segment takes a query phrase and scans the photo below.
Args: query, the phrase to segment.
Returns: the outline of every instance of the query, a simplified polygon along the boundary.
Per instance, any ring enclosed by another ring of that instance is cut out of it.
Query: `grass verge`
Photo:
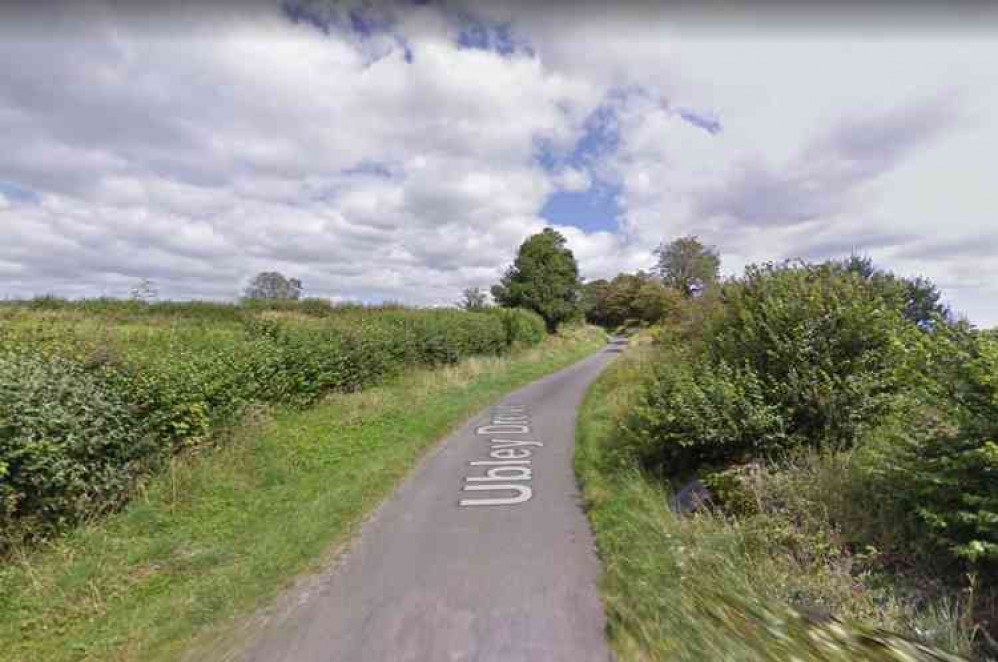
[[[795,540],[796,548],[785,544],[783,524],[778,518],[745,522],[706,511],[691,517],[676,514],[669,506],[671,496],[663,485],[640,472],[615,446],[621,421],[634,404],[651,356],[646,347],[633,348],[605,371],[589,391],[580,413],[576,465],[605,571],[600,583],[612,644],[622,662],[700,662],[706,660],[758,662],[902,661],[957,659],[941,652],[931,652],[911,641],[916,638],[948,650],[967,653],[972,641],[960,621],[960,604],[915,605],[899,596],[887,577],[856,572],[835,553],[822,553],[820,540]]]
[[[431,445],[471,415],[508,392],[588,356],[604,343],[604,333],[586,328],[546,340],[541,345],[504,358],[474,358],[440,370],[411,372],[395,382],[353,394],[334,395],[306,412],[257,409],[216,448],[196,458],[178,458],[164,474],[150,481],[126,510],[100,522],[80,528],[39,550],[15,552],[0,570],[0,659],[4,662],[149,661],[178,659],[197,637],[211,636],[273,598],[299,574],[319,568],[330,549],[345,541],[369,512],[384,499]]]

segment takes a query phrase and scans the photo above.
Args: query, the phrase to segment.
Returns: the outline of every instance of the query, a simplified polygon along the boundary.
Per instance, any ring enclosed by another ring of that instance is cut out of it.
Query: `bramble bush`
[[[712,364],[729,363],[757,375],[767,402],[776,405],[787,420],[788,433],[813,445],[850,447],[860,434],[889,410],[909,365],[906,347],[916,341],[919,331],[871,285],[870,281],[830,263],[821,265],[771,265],[747,268],[744,278],[723,287],[721,294],[721,314],[712,317],[704,331],[707,355]]]
[[[128,486],[130,476],[139,471],[164,447],[153,441],[130,401],[104,369],[92,370],[72,359],[8,349],[0,357],[0,531],[5,531],[15,519],[20,519],[22,531],[34,532],[63,524],[84,514],[101,512],[114,505]],[[0,533],[0,549],[6,537]]]
[[[998,578],[998,342],[992,333],[968,334],[959,328],[940,334],[920,352],[924,363],[932,366],[941,377],[935,384],[929,380],[909,396],[910,405],[903,420],[884,425],[869,436],[867,456],[860,465],[867,476],[890,495],[892,516],[922,535],[910,536],[906,543],[947,560],[954,571],[983,573],[992,581]]]
[[[518,310],[472,313],[454,310],[412,310],[393,305],[374,309],[359,306],[335,307],[307,301],[292,305],[151,304],[107,301],[73,303],[42,299],[20,309],[5,303],[2,313],[9,321],[0,326],[0,550],[21,538],[36,536],[119,506],[137,480],[179,449],[204,445],[218,428],[232,422],[250,402],[306,406],[332,391],[357,391],[407,369],[451,364],[471,355],[501,355],[513,346],[537,343],[545,336],[544,321],[534,313]]]
[[[714,367],[702,358],[688,358],[679,351],[661,355],[649,376],[649,384],[624,424],[627,433],[623,438],[628,448],[646,467],[660,474],[686,476],[704,466],[722,465],[734,461],[745,461],[800,442],[800,438],[787,432],[787,420],[778,405],[767,401],[763,383],[753,370],[733,367],[723,361]]]
[[[650,464],[682,470],[706,463],[715,464],[769,456],[802,444],[846,448],[893,406],[893,399],[909,363],[904,346],[920,331],[876,295],[863,277],[829,265],[795,265],[749,266],[744,277],[724,284],[714,302],[714,312],[700,316],[699,341],[681,356],[666,352],[662,357],[628,426]]]
[[[941,564],[957,572],[978,571],[998,579],[998,447],[993,438],[979,436],[968,429],[955,426],[934,412],[918,412],[912,425],[886,426],[871,439],[869,458],[861,465],[866,474],[888,494],[893,516],[901,520],[909,520],[907,529],[921,533],[903,541],[934,557],[949,560]]]
[[[624,422],[623,446],[659,473],[681,477],[757,460],[779,463],[789,453],[812,448],[836,453],[856,448],[857,474],[874,485],[885,505],[884,531],[868,542],[921,548],[958,572],[995,573],[998,564],[998,343],[993,335],[952,319],[929,282],[885,275],[859,260],[844,263],[763,265],[748,268],[744,276],[721,285],[711,299],[690,304],[704,309],[692,316],[695,327],[660,333],[661,353],[646,378],[643,394]]]

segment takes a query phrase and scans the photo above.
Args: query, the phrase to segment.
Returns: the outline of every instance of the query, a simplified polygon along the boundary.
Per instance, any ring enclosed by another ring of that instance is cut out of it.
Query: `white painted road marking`
[[[532,498],[533,492],[529,483],[532,479],[531,458],[535,449],[544,446],[540,441],[492,438],[488,457],[493,459],[468,462],[471,467],[488,467],[483,475],[465,477],[464,492],[477,492],[484,491],[504,493],[515,492],[515,496],[495,496],[461,499],[459,505],[465,507],[507,505],[514,505],[526,502]],[[525,406],[519,405],[494,407],[489,425],[478,427],[475,434],[482,436],[505,435],[521,435],[530,433],[530,423]]]

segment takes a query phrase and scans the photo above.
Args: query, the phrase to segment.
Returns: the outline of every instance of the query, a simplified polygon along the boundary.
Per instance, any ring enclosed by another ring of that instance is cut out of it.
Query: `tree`
[[[571,250],[567,248],[564,236],[551,228],[545,228],[542,232],[529,237],[520,247],[515,261],[505,272],[499,284],[492,286],[492,294],[498,304],[505,307],[521,307],[533,310],[543,317],[550,332],[554,332],[560,324],[578,315],[580,311],[580,282],[577,263]]]
[[[672,314],[679,308],[681,297],[677,291],[666,286],[646,272],[640,271],[634,274],[620,273],[612,281],[598,280],[584,286],[584,296],[587,318],[590,322],[609,327],[615,327],[630,321],[653,323],[660,321]]]
[[[609,326],[610,324],[604,319],[605,311],[605,301],[610,291],[610,282],[604,279],[596,279],[598,280],[586,282],[582,287],[580,298],[580,305],[585,318],[592,323]]]
[[[484,310],[489,307],[487,298],[488,294],[479,287],[465,288],[462,293],[462,298],[457,304],[466,311],[479,311]]]
[[[677,290],[687,298],[693,298],[718,281],[719,275],[720,258],[716,249],[705,247],[696,236],[687,236],[675,240],[667,244],[663,242],[655,251],[658,261],[656,269],[664,284]]]
[[[659,322],[671,316],[675,316],[681,308],[682,302],[682,295],[676,290],[666,286],[659,281],[649,279],[642,283],[634,294],[632,302],[632,318],[651,323]]]
[[[940,323],[952,324],[956,322],[953,313],[942,300],[941,292],[931,281],[923,277],[900,277],[891,272],[876,267],[870,257],[853,253],[849,258],[839,261],[832,261],[832,264],[869,282],[877,292],[893,304],[901,307],[905,318],[913,322],[923,329],[930,330]]]
[[[131,298],[136,301],[140,301],[147,302],[156,300],[158,297],[158,290],[154,282],[150,279],[144,277],[131,291]]]
[[[279,272],[261,272],[254,277],[244,292],[244,297],[248,299],[291,300],[296,300],[300,299],[303,287],[301,281],[295,278],[288,279]]]

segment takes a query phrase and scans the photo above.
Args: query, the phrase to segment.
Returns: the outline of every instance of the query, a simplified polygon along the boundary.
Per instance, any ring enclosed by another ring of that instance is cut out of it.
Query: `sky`
[[[900,274],[932,278],[955,309],[982,327],[998,324],[998,94],[998,22],[992,4],[953,4],[937,15],[923,5],[876,13],[854,4],[795,14],[788,4],[706,11],[688,3],[548,4],[467,0],[456,2],[283,0],[155,5],[86,1],[9,4],[0,9],[0,297],[127,295],[142,278],[154,280],[161,298],[235,299],[256,272],[274,270],[303,280],[306,296],[433,305],[454,303],[464,288],[494,284],[523,239],[549,225],[564,233],[588,280],[653,266],[656,245],[692,233],[721,252],[723,274],[736,276],[749,263],[796,258],[819,260],[859,253]]]

